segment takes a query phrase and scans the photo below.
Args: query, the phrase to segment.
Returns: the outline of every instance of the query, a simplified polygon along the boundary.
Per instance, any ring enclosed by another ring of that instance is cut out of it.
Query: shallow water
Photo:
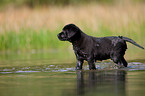
[[[1,59],[0,62],[0,96],[70,96],[104,96],[144,96],[145,92],[145,60],[133,60],[128,62],[129,64],[127,68],[123,68],[122,66],[118,66],[116,65],[111,61],[97,62],[96,64],[97,70],[88,70],[88,66],[86,62],[85,65],[84,63],[83,70],[80,70],[76,71],[75,68],[76,64],[70,61],[66,63],[62,62],[63,61],[59,62],[51,59],[45,58],[37,58],[33,57],[25,58],[20,58],[18,55],[17,59],[13,56],[10,58],[8,54],[8,58]]]

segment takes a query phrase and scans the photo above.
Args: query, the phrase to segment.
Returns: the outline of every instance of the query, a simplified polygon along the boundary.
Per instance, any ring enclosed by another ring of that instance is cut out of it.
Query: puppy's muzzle
[[[60,34],[57,34],[58,39],[62,41],[66,41],[67,39],[62,33],[58,33]]]
[[[58,39],[61,40],[63,39],[61,38],[60,34],[61,33],[57,34]]]

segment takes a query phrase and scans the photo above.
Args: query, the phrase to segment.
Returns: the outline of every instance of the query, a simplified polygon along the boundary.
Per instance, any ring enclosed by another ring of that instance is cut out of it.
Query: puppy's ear
[[[76,33],[77,35],[77,31],[71,30],[68,35],[68,38],[70,38],[74,36]]]
[[[73,24],[72,24],[69,31],[68,38],[70,38],[79,33],[80,33],[80,29],[76,26]]]

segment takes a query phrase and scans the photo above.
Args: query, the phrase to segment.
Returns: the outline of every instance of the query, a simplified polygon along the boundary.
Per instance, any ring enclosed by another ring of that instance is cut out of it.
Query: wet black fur
[[[85,60],[87,61],[89,65],[89,69],[96,69],[95,65],[95,61],[98,60],[103,61],[101,60],[112,59],[113,61],[113,62],[120,65],[124,65],[126,68],[128,64],[124,58],[124,55],[127,48],[126,41],[127,41],[135,45],[136,43],[136,46],[141,47],[141,46],[137,44],[137,43],[130,39],[126,37],[119,36],[103,37],[95,37],[89,36],[81,31],[76,25],[72,24],[68,24],[63,28],[62,32],[58,34],[58,36],[59,40],[64,41],[68,41],[72,43],[73,47],[73,49],[75,53],[77,60],[77,64],[76,69],[82,69],[83,61]]]

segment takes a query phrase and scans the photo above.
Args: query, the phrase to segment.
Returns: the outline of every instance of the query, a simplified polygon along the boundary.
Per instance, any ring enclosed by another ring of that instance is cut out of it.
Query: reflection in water
[[[126,81],[125,83],[126,72],[124,71],[116,70],[112,71],[108,71],[104,70],[105,71],[89,71],[85,72],[81,71],[77,71],[77,95],[98,95],[109,96],[107,95],[114,96],[125,96],[126,94],[125,89],[125,85]]]
[[[23,96],[78,96],[76,95],[83,96],[144,96],[145,92],[144,90],[145,88],[145,59],[141,60],[135,60],[128,62],[129,66],[127,68],[123,68],[116,70],[116,65],[113,63],[106,61],[108,62],[97,62],[96,65],[98,69],[99,70],[92,71],[88,70],[88,67],[86,63],[85,65],[87,66],[83,66],[83,71],[76,71],[75,68],[75,64],[71,63],[73,61],[69,60],[68,60],[67,56],[71,56],[67,54],[65,59],[64,54],[66,53],[61,53],[64,55],[58,55],[57,51],[55,54],[50,54],[46,52],[44,55],[44,53],[36,54],[17,54],[19,55],[11,54],[7,55],[9,56],[1,55],[0,58],[0,96],[21,96],[23,93]],[[63,60],[65,60],[70,63],[65,63],[65,61]],[[120,71],[123,70],[125,71]]]

